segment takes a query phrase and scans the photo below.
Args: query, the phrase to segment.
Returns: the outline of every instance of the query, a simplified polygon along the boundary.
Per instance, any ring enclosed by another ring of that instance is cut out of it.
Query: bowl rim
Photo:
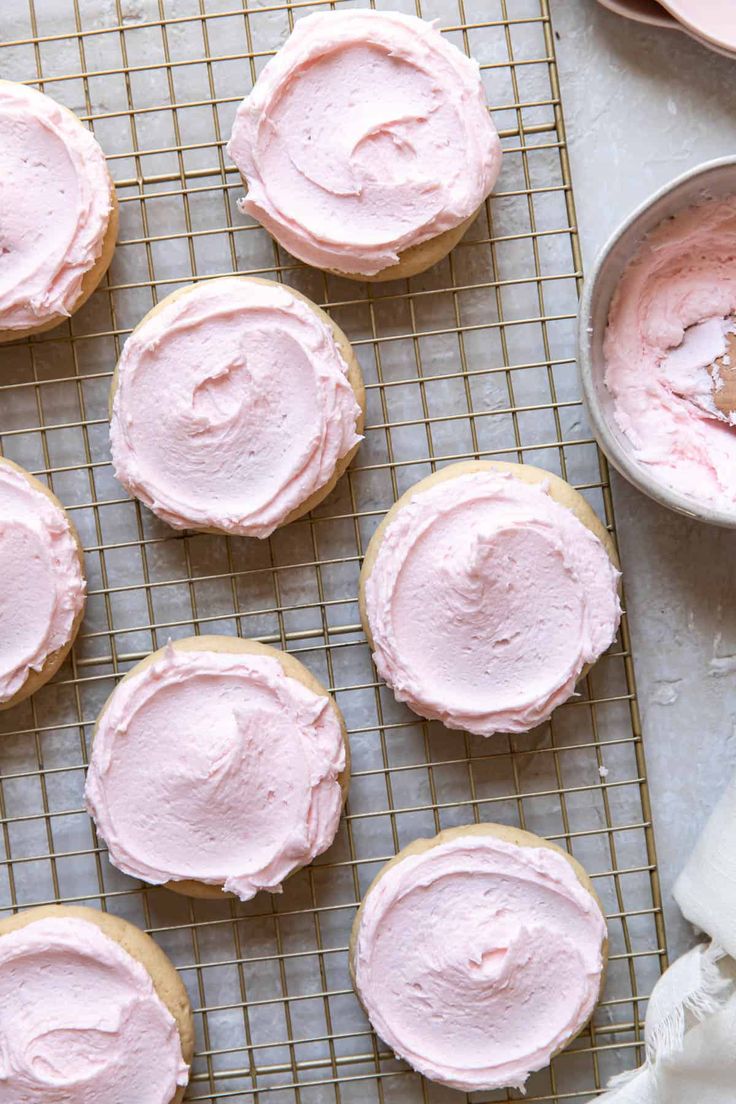
[[[585,278],[579,304],[577,326],[577,349],[578,371],[585,407],[597,442],[616,469],[640,491],[660,504],[685,516],[725,528],[736,528],[736,504],[732,511],[698,502],[690,496],[666,485],[622,447],[602,409],[595,392],[592,347],[593,334],[591,325],[592,307],[600,278],[612,252],[626,233],[656,204],[687,182],[728,167],[736,168],[736,155],[729,155],[704,162],[687,170],[662,186],[634,208],[629,213],[609,236],[598,253]]]

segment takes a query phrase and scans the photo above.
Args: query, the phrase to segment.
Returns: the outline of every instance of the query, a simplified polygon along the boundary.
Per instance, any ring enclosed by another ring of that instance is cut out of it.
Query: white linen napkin
[[[674,962],[655,986],[648,1005],[645,1024],[646,1062],[642,1069],[615,1079],[600,1100],[607,1104],[736,1104],[736,781],[735,777],[715,808],[675,886],[673,894],[685,917],[711,939],[697,946]]]

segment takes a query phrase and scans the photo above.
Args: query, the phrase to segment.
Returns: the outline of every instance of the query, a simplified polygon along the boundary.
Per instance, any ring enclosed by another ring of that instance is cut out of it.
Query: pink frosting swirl
[[[623,273],[611,305],[604,341],[605,384],[614,396],[615,420],[630,442],[635,459],[650,468],[662,482],[699,503],[705,501],[731,512],[736,506],[736,430],[717,409],[713,400],[712,362],[726,352],[726,331],[734,329],[736,308],[736,196],[682,210],[648,235]]]
[[[183,295],[169,300],[142,322],[127,341],[119,362],[111,425],[112,460],[118,480],[174,528],[215,528],[239,535],[265,537],[333,477],[337,462],[361,441],[356,429],[361,413],[347,375],[347,367],[329,324],[289,289],[272,282],[227,277],[194,286]]]
[[[417,491],[388,524],[365,584],[365,605],[378,673],[416,713],[474,733],[523,732],[546,719],[554,708],[569,697],[585,664],[594,661],[613,641],[619,621],[618,574],[600,540],[569,510],[550,497],[544,485],[526,483],[508,473],[490,470],[462,474]]]
[[[85,584],[79,560],[78,547],[66,516],[60,507],[32,483],[27,475],[0,459],[0,624],[7,627],[0,635],[0,702],[7,702],[23,686],[31,671],[41,670],[49,656],[69,642],[77,616],[83,607],[85,598]]]
[[[0,149],[3,155],[0,176],[0,330],[24,330],[70,313],[80,295],[83,278],[100,256],[112,209],[111,186],[104,155],[91,133],[69,113],[44,94],[18,84],[0,80]]]
[[[392,1049],[426,1077],[463,1091],[523,1086],[530,1073],[543,1067],[587,1022],[598,998],[604,966],[605,921],[594,897],[580,883],[568,861],[553,849],[518,846],[494,837],[467,834],[405,858],[385,870],[366,896],[359,915],[353,958],[354,984],[374,1028]]]
[[[289,39],[260,75],[255,87],[238,110],[228,150],[249,187],[241,208],[255,217],[297,257],[315,266],[371,276],[398,261],[400,252],[456,226],[473,214],[492,189],[500,169],[501,151],[498,136],[487,110],[478,66],[448,41],[430,23],[395,12],[352,10],[311,14],[299,21]]]
[[[188,1078],[176,1022],[157,994],[146,968],[92,923],[71,916],[37,920],[0,937],[0,1104],[110,1104],[113,1087],[115,1099],[144,1104],[168,1104]]]
[[[220,886],[247,901],[260,890],[280,891],[282,881],[299,866],[306,865],[332,843],[343,807],[339,776],[346,764],[341,725],[330,699],[286,675],[278,659],[268,655],[207,651],[183,651],[169,646],[148,665],[120,682],[98,721],[86,787],[86,803],[115,865],[127,874],[155,884],[189,879]]]

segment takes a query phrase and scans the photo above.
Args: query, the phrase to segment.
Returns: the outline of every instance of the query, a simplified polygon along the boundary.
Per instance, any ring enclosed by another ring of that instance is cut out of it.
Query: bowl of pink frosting
[[[719,363],[728,364],[728,337],[736,331],[736,156],[706,163],[685,173],[653,195],[626,219],[602,250],[586,283],[579,309],[578,358],[584,399],[595,436],[615,468],[641,491],[668,508],[712,524],[736,528],[736,416],[726,417],[713,402]]]

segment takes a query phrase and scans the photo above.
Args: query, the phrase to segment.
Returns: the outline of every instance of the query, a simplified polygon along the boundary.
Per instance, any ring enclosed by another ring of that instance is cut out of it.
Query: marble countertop
[[[641,709],[670,955],[675,957],[693,942],[693,934],[671,898],[672,883],[713,805],[736,765],[736,533],[689,521],[656,505],[613,473],[613,487]],[[628,211],[664,183],[695,164],[736,151],[736,63],[712,53],[680,33],[650,29],[613,15],[592,0],[551,0],[580,232],[585,261],[589,266],[601,245]]]

